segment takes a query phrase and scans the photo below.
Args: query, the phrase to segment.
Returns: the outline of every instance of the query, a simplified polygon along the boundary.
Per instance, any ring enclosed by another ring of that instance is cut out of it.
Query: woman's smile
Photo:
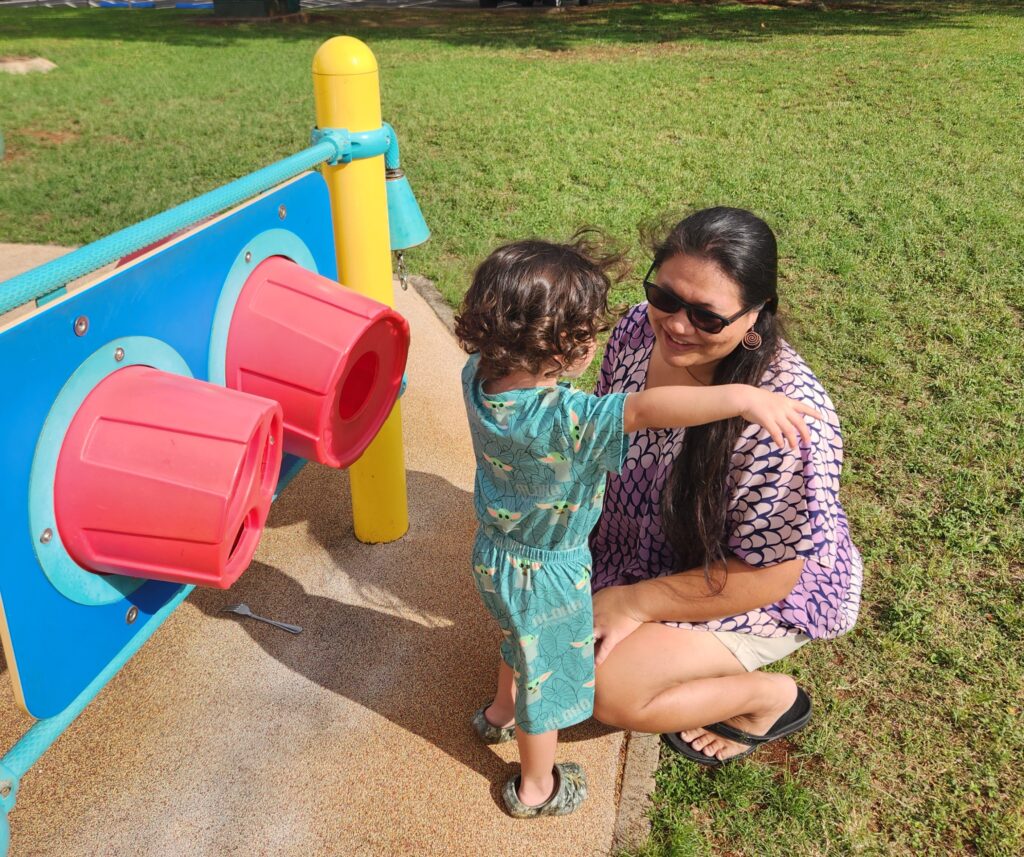
[[[694,342],[688,341],[682,337],[678,337],[669,332],[665,327],[662,327],[666,347],[669,351],[677,353],[688,353],[700,348],[700,344]]]

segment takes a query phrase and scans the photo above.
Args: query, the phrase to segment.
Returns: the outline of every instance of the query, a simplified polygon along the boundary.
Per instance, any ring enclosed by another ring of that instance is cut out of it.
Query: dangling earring
[[[751,351],[757,350],[762,344],[762,336],[752,328],[743,336],[741,342],[744,348]]]

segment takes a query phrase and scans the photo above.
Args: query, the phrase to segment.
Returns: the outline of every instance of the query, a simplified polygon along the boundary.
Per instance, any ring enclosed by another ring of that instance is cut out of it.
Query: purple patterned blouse
[[[808,421],[812,437],[811,447],[780,450],[761,427],[749,424],[735,445],[728,485],[727,550],[752,566],[769,566],[800,557],[806,561],[794,590],[780,602],[736,616],[700,623],[666,623],[685,628],[746,632],[765,637],[783,637],[803,632],[813,638],[834,638],[853,627],[859,609],[863,561],[850,538],[846,516],[837,496],[843,453],[837,414],[824,388],[792,347],[784,342],[759,386],[808,402],[826,416],[826,422]],[[621,474],[609,474],[603,513],[591,539],[594,590],[681,571],[662,530],[660,503],[665,482],[681,446],[683,430],[644,430],[634,434]],[[606,350],[597,387],[598,396],[613,391],[630,392],[644,389],[655,337],[647,317],[647,304],[643,303],[631,309],[614,330]]]

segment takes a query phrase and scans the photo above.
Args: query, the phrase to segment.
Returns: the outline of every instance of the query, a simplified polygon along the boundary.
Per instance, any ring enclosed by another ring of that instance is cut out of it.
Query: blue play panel
[[[64,710],[145,627],[150,618],[182,592],[181,584],[93,574],[78,567],[63,548],[53,510],[53,470],[70,417],[97,381],[127,365],[141,364],[222,384],[228,322],[238,293],[249,272],[268,256],[281,255],[334,280],[337,272],[327,187],[319,173],[307,173],[132,262],[89,287],[53,300],[0,333],[0,385],[5,391],[5,420],[0,421],[0,516],[4,529],[4,567],[0,577],[0,633],[17,699],[34,718],[48,718]],[[293,475],[296,461],[285,459],[282,476]]]

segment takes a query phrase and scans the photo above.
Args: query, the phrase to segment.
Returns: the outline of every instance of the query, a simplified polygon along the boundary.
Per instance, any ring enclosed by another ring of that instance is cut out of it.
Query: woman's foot
[[[772,677],[773,683],[777,686],[776,690],[766,702],[766,707],[755,714],[746,714],[727,719],[722,723],[752,735],[762,736],[768,733],[781,717],[791,709],[797,699],[798,689],[792,677],[766,672],[765,677]],[[695,750],[710,758],[725,761],[736,756],[749,753],[752,749],[750,745],[730,740],[698,726],[698,728],[679,732],[680,737]]]

